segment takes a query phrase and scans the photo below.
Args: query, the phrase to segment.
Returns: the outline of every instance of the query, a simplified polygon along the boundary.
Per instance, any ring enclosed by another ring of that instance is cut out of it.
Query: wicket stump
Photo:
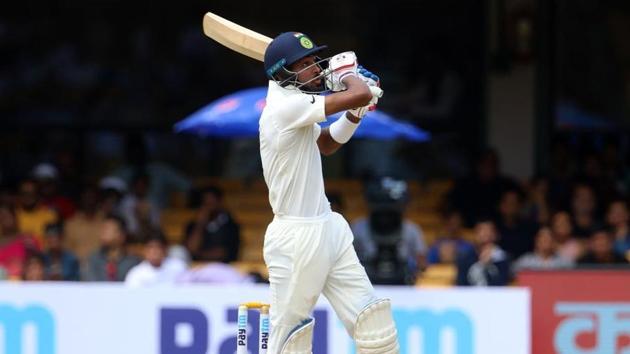
[[[267,349],[269,337],[269,304],[258,302],[247,302],[239,305],[238,312],[237,348],[236,354],[248,354],[247,343],[248,309],[258,309],[260,314],[259,331],[259,354],[267,354]]]

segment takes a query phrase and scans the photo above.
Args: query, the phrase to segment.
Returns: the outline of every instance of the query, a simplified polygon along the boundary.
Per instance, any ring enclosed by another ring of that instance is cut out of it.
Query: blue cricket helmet
[[[320,46],[316,46],[314,42],[307,36],[299,32],[284,32],[274,38],[265,51],[264,60],[264,66],[266,74],[270,78],[282,68],[288,66],[309,55],[313,55],[327,48],[326,45]]]

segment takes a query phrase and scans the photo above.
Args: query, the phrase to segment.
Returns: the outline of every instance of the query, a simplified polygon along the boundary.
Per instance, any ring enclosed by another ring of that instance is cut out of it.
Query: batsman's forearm
[[[328,128],[322,128],[320,135],[317,141],[318,147],[321,154],[325,156],[329,156],[335,153],[343,144],[336,142],[331,136]]]
[[[356,76],[352,75],[345,78],[343,82],[347,87],[346,93],[352,96],[353,108],[362,107],[368,104],[372,98],[372,94],[367,84],[360,79]]]

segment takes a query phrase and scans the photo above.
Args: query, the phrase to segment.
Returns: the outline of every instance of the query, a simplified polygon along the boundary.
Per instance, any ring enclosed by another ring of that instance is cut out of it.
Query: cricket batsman
[[[266,104],[259,123],[260,147],[264,177],[269,190],[269,200],[275,217],[266,230],[263,254],[269,271],[271,298],[270,318],[272,326],[268,350],[270,354],[311,354],[314,321],[310,314],[321,293],[326,297],[349,333],[355,340],[358,353],[383,354],[398,354],[399,350],[396,328],[392,318],[390,300],[378,298],[353,248],[353,236],[346,220],[339,214],[332,212],[325,193],[320,154],[329,155],[335,152],[352,137],[366,111],[375,105],[382,92],[378,85],[376,76],[359,67],[355,53],[345,52],[323,60],[316,56],[327,46],[318,46],[307,36],[298,32],[285,32],[273,39],[264,54],[264,66],[269,82]],[[317,123],[326,121],[327,116],[339,112],[346,112],[328,128],[321,128]],[[333,91],[327,95],[319,95],[326,91]]]

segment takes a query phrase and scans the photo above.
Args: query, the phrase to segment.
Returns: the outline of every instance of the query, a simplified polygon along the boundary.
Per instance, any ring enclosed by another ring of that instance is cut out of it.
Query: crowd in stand
[[[435,264],[449,264],[457,267],[456,285],[506,285],[512,282],[516,273],[528,269],[566,269],[580,267],[628,265],[630,257],[630,213],[621,178],[610,178],[614,185],[604,184],[604,169],[590,165],[589,174],[575,178],[540,177],[523,184],[501,174],[496,153],[490,149],[478,158],[475,172],[455,182],[443,203],[441,230],[429,245],[421,227],[404,217],[409,195],[405,182],[386,178],[365,186],[369,213],[352,224],[357,253],[375,284],[412,284],[423,270]],[[256,280],[228,265],[239,259],[240,227],[222,204],[223,193],[219,188],[211,187],[192,194],[197,214],[182,230],[184,236],[180,244],[168,244],[160,228],[160,211],[168,205],[160,190],[168,185],[159,168],[136,170],[119,169],[119,173],[101,178],[96,185],[86,185],[77,199],[69,198],[60,188],[58,172],[53,164],[41,163],[33,168],[31,174],[14,186],[3,186],[0,195],[0,280],[124,281],[134,286],[181,282],[245,282]],[[171,179],[171,185],[188,192],[191,186],[182,176]],[[344,212],[339,196],[330,194],[333,210]],[[196,262],[206,267],[189,267]],[[156,180],[163,186],[156,188]]]
[[[163,283],[209,281],[254,281],[249,277],[242,276],[234,270],[217,265],[208,265],[209,271],[187,270],[192,262],[208,262],[229,263],[237,260],[239,247],[239,227],[222,207],[222,191],[216,188],[209,188],[195,193],[199,197],[198,216],[187,225],[183,242],[178,245],[169,245],[160,227],[160,211],[163,206],[157,203],[159,191],[151,192],[150,184],[157,179],[143,172],[131,175],[128,183],[123,177],[113,175],[102,178],[97,185],[85,187],[76,201],[66,196],[58,188],[58,171],[52,164],[43,163],[36,166],[29,177],[20,181],[15,188],[4,187],[0,196],[0,279],[17,280],[112,281],[124,281],[133,286]]]
[[[471,176],[457,181],[448,196],[445,204],[449,211],[446,215],[448,231],[429,252],[429,263],[445,261],[455,263],[458,269],[457,285],[504,285],[510,283],[518,271],[529,269],[564,269],[578,267],[626,267],[630,261],[630,216],[622,166],[614,164],[606,166],[598,156],[590,155],[584,159],[582,168],[578,167],[572,172],[562,164],[555,169],[550,177],[536,177],[528,183],[520,183],[500,173],[498,157],[493,150],[486,150],[478,159],[475,172]],[[463,240],[461,226],[473,227],[473,244]]]

